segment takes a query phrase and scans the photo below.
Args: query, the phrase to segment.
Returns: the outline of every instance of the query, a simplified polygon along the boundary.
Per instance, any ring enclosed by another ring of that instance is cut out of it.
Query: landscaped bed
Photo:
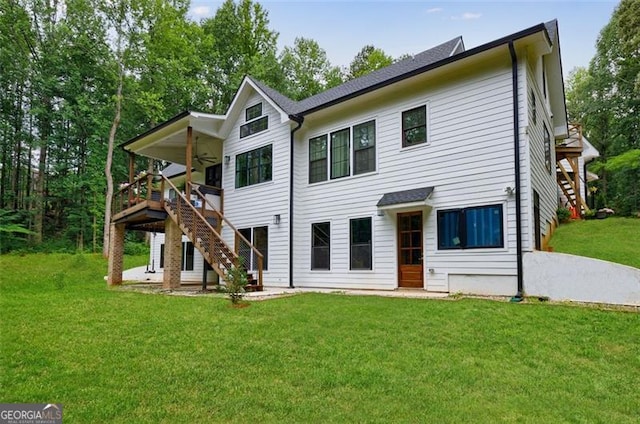
[[[640,314],[567,305],[523,304],[471,299],[448,301],[309,294],[253,303],[247,308],[230,308],[227,300],[211,297],[151,296],[129,291],[107,289],[103,278],[107,265],[100,257],[76,255],[0,256],[0,311],[2,323],[0,360],[1,402],[63,402],[65,422],[500,422],[637,422],[640,387]]]

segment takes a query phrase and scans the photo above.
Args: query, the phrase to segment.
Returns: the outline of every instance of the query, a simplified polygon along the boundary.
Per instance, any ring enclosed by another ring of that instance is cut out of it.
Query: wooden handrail
[[[114,193],[112,207],[113,214],[115,214],[134,205],[139,203],[144,200],[150,200],[152,196],[153,191],[158,191],[153,189],[153,178],[161,174],[142,174],[130,183],[126,183],[118,191]]]
[[[192,183],[188,182],[186,187],[190,189],[189,192],[195,192],[203,202],[203,209],[205,203],[210,206],[217,215],[234,233],[234,252],[239,256],[239,240],[243,241],[252,251],[256,255],[259,286],[262,285],[262,278],[264,255],[248,240],[241,234],[238,230],[206,197],[199,189],[200,188],[194,186]]]
[[[181,211],[180,204],[186,204],[190,208],[196,219],[200,220],[213,235],[218,240],[224,244],[224,240],[219,233],[205,218],[205,205],[209,205],[218,218],[217,222],[225,221],[234,232],[236,243],[236,248],[231,252],[233,255],[233,262],[236,266],[240,257],[239,252],[237,248],[238,240],[242,240],[250,247],[257,257],[258,285],[262,287],[263,281],[263,256],[233,225],[200,191],[200,190],[191,183],[187,182],[185,187],[187,192],[196,194],[202,201],[200,208],[196,208],[191,202],[187,195],[181,193],[169,179],[163,176],[161,182],[168,184],[168,186],[176,191],[176,210],[180,221],[185,225],[181,216]],[[196,222],[194,218],[192,223],[193,229],[190,228],[195,238],[196,230]],[[163,199],[164,203],[167,200]]]

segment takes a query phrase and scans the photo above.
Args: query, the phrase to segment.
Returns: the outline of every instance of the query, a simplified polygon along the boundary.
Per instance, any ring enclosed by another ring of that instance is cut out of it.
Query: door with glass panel
[[[423,273],[423,237],[422,230],[423,224],[421,211],[415,211],[417,212],[401,213],[397,214],[398,240],[399,272],[399,287],[424,288]]]

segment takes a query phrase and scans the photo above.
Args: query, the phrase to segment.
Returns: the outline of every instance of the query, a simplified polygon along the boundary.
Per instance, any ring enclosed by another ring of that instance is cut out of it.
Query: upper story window
[[[425,105],[402,112],[402,146],[407,147],[428,142],[427,141],[427,130],[426,105]]]
[[[503,234],[503,208],[501,204],[495,205],[438,211],[437,215],[438,237],[438,249],[461,249],[484,248],[500,248],[504,247]]]
[[[547,98],[547,83],[546,72],[545,67],[546,69],[545,62],[545,56],[542,56],[542,88],[545,99]]]
[[[364,123],[309,139],[309,183],[325,181],[329,178],[334,179],[376,171],[376,142],[375,119]]]
[[[321,135],[323,136],[316,137],[309,140],[309,182],[313,183],[327,180],[327,159],[328,155],[327,148],[327,135]]]
[[[259,103],[247,108],[245,111],[245,119],[246,123],[240,126],[240,138],[242,138],[261,132],[268,129],[268,116],[266,115],[262,116],[262,103]]]
[[[544,125],[543,123],[544,139],[544,147],[545,161],[545,165],[550,174],[552,169],[551,164],[551,139],[549,131],[545,123]]]
[[[236,158],[236,171],[235,187],[239,188],[272,180],[272,145],[268,145],[261,148],[237,155]]]
[[[331,179],[341,178],[350,175],[350,131],[348,127],[347,129],[342,130],[331,133],[330,137],[331,143]]]
[[[375,122],[374,120],[354,126],[353,131],[354,157],[354,175],[375,171]]]

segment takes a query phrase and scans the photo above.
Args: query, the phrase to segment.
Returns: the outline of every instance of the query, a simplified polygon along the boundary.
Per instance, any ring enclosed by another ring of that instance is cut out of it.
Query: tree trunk
[[[105,168],[105,174],[107,182],[107,188],[105,204],[104,234],[103,239],[103,256],[108,259],[109,249],[111,212],[111,208],[114,189],[113,182],[112,169],[113,154],[116,134],[121,118],[121,110],[122,94],[124,74],[124,66],[120,63],[118,86],[117,88],[115,114],[109,134],[107,158]]]

